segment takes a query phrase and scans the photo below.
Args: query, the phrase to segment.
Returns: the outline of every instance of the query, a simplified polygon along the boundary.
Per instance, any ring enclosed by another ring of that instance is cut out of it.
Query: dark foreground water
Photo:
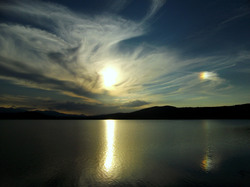
[[[38,121],[26,120],[0,121],[0,186],[127,186],[250,186],[250,120],[196,120],[192,121],[178,120],[97,120],[87,121],[59,120],[44,120]]]

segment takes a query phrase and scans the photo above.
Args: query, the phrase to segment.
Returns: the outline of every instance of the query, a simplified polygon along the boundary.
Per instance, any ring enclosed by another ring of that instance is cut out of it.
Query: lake
[[[250,186],[250,120],[36,120],[1,120],[0,125],[0,186],[126,186]]]

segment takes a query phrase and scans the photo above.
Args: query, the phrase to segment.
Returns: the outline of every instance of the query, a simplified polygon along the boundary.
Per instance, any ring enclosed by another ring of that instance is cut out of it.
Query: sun
[[[103,80],[103,83],[105,88],[110,88],[116,83],[118,74],[116,70],[115,69],[111,67],[108,67],[106,68],[101,72]]]

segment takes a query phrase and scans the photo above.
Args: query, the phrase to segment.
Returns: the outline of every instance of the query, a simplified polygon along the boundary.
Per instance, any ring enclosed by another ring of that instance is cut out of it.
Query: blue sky
[[[157,105],[192,106],[212,106],[250,103],[250,0],[188,0],[110,0],[36,1],[25,1],[4,1],[0,3],[0,106],[5,107],[26,108],[32,110],[55,110],[60,112],[84,114],[90,115],[117,112],[126,112]]]

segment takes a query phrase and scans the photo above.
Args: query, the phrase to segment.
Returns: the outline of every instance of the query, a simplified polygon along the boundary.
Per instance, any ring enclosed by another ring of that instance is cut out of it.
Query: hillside
[[[118,113],[102,115],[91,116],[79,115],[73,115],[61,113],[53,111],[27,111],[22,109],[6,108],[0,108],[0,119],[250,119],[250,104],[245,104],[241,105],[230,106],[208,107],[185,107],[179,108],[172,106],[163,106],[159,107],[159,106],[148,108],[136,111],[129,113]]]
[[[120,113],[104,115],[95,116],[92,118],[99,119],[250,119],[250,104],[244,104],[242,105],[229,106],[211,107],[187,107],[179,108],[171,106],[154,107],[148,108],[133,112],[129,113]]]
[[[28,111],[23,109],[7,108],[0,107],[0,119],[83,119],[87,116],[83,115],[74,115],[61,113],[54,111],[38,111],[40,110],[32,111]]]

